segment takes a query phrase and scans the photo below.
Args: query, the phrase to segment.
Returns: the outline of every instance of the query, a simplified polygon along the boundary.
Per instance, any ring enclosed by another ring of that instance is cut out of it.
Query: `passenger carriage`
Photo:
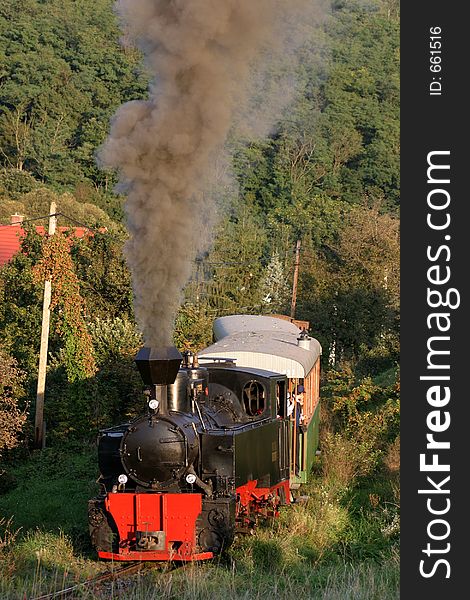
[[[297,386],[302,385],[305,390],[303,408],[303,421],[300,427],[297,412],[299,406],[295,401],[293,411],[288,419],[288,404],[278,406],[278,418],[289,420],[291,453],[290,468],[290,481],[293,488],[306,481],[318,447],[319,435],[320,405],[319,396],[321,347],[318,341],[307,334],[308,322],[294,320],[282,315],[268,316],[246,315],[233,315],[216,319],[213,326],[214,343],[197,354],[202,365],[206,362],[222,361],[234,363],[238,367],[254,368],[284,374],[287,378],[288,396],[292,402],[295,398]],[[252,397],[244,396],[245,408],[247,412],[262,409],[262,390],[253,389]],[[285,398],[286,394],[279,390],[278,397]]]

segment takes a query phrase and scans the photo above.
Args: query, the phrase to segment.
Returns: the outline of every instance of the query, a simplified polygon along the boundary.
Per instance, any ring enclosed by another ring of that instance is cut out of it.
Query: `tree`
[[[21,367],[28,375],[28,384],[36,377],[37,371],[38,351],[40,344],[42,290],[34,282],[32,270],[34,265],[40,260],[42,249],[42,242],[41,238],[32,227],[27,227],[26,235],[21,242],[21,251],[8,263],[0,269],[0,329],[3,344],[11,355],[16,359]]]
[[[96,232],[82,240],[77,240],[71,250],[77,274],[81,283],[81,292],[88,305],[93,307],[93,316],[103,318],[121,318],[133,321],[133,304],[131,278],[123,254],[123,248],[125,237],[122,233],[104,232]]]
[[[4,343],[10,354],[15,356],[27,374],[24,384],[32,400],[35,391],[41,323],[41,307],[44,276],[52,277],[53,298],[45,411],[48,430],[48,443],[92,439],[100,426],[121,421],[142,408],[141,395],[142,383],[133,363],[133,359],[140,342],[133,322],[125,318],[123,314],[131,312],[131,291],[129,277],[122,255],[122,242],[107,233],[94,235],[80,240],[55,233],[49,240],[38,235],[33,228],[29,227],[22,243],[22,251],[0,270],[0,330]],[[88,290],[84,294],[93,307],[92,315],[85,313],[82,290]],[[112,318],[119,313],[122,318]]]
[[[96,367],[91,340],[84,318],[86,313],[86,307],[85,302],[80,292],[80,283],[75,271],[70,252],[73,241],[59,232],[43,240],[43,255],[41,259],[33,269],[33,276],[35,281],[42,286],[45,280],[51,281],[52,292],[50,310],[58,310],[58,318],[56,322],[57,331],[63,340],[62,360],[66,370],[68,382],[80,381],[92,377],[96,371]]]
[[[334,347],[336,363],[342,359],[357,360],[370,349],[383,346],[383,352],[388,355],[388,362],[393,363],[397,359],[399,316],[399,224],[397,218],[381,213],[378,207],[354,206],[346,214],[337,242],[327,247],[324,253],[317,253],[304,265],[299,288],[299,309],[305,311],[322,340],[326,357]]]
[[[399,197],[399,31],[398,22],[387,17],[376,10],[365,11],[360,6],[353,3],[338,11],[334,24],[332,64],[329,76],[323,87],[325,127],[329,130],[339,127],[348,127],[351,134],[358,136],[356,144],[357,151],[345,161],[341,169],[340,180],[343,197],[350,202],[362,202],[365,196],[381,193],[391,209],[398,203]]]
[[[79,225],[96,229],[104,227],[114,234],[118,232],[122,233],[123,227],[117,224],[101,209],[92,203],[78,201],[75,196],[67,192],[59,194],[43,186],[39,185],[32,190],[21,194],[15,193],[15,204],[16,210],[25,216],[25,220],[43,218],[35,221],[35,225],[43,225],[47,224],[51,200],[55,202],[59,213],[57,222],[58,226],[73,227]],[[0,214],[6,215],[2,218],[9,223],[9,217],[3,207],[5,202],[0,202]]]
[[[26,108],[24,104],[20,104],[13,109],[3,108],[0,118],[0,129],[3,133],[2,145],[0,147],[0,153],[6,163],[19,171],[23,171],[25,161],[30,154],[32,149],[32,133],[31,120],[27,114]]]
[[[290,291],[288,284],[288,280],[284,264],[281,260],[278,252],[274,252],[265,270],[265,273],[260,282],[260,289],[264,313],[282,313],[286,312],[289,301]]]
[[[0,209],[3,209],[4,202],[9,200],[13,201],[17,200],[23,195],[34,190],[42,185],[27,171],[22,171],[15,168],[4,168],[0,170],[0,198],[2,198],[0,205]],[[0,216],[0,222],[8,222],[9,215],[3,212]]]
[[[112,0],[84,0],[78,3],[73,0],[50,0],[46,3],[40,0],[13,0],[0,6],[0,54],[2,66],[2,85],[0,91],[0,157],[4,165],[27,170],[46,183],[69,187],[86,179],[98,187],[108,185],[109,175],[100,171],[95,164],[94,153],[105,137],[110,117],[123,101],[145,97],[146,81],[139,68],[140,54],[129,46],[121,48],[118,43],[120,35],[116,17],[112,10]]]
[[[209,270],[206,278],[210,281],[207,286],[207,296],[208,304],[219,314],[227,314],[241,312],[259,313],[261,306],[261,295],[259,282],[263,269],[262,262],[265,254],[266,244],[266,233],[261,218],[253,207],[246,205],[240,205],[231,217],[227,218],[223,226],[223,234],[217,237],[207,265]]]
[[[177,314],[174,331],[173,339],[176,346],[181,352],[188,351],[197,352],[211,343],[212,335],[212,319],[210,315],[210,310],[206,303],[200,302],[195,305],[189,302],[185,302],[180,308]]]

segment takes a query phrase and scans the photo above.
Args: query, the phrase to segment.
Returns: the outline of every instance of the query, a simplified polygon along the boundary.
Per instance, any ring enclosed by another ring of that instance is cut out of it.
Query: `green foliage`
[[[134,358],[142,344],[142,336],[137,330],[135,324],[127,320],[116,317],[117,318],[96,319],[90,323],[89,329],[98,366],[98,371],[96,376],[97,394],[98,398],[97,403],[100,408],[99,426],[104,426],[134,417],[141,413],[143,405],[142,382],[134,363]]]
[[[286,269],[277,251],[275,251],[266,267],[265,272],[259,283],[260,287],[260,292],[263,305],[263,313],[282,314],[287,311],[287,307],[290,299],[290,290],[287,283],[287,276]]]
[[[93,316],[105,318],[114,315],[128,315],[132,312],[130,278],[122,254],[122,241],[116,240],[111,234],[96,234],[80,240],[70,238],[60,241],[58,236],[54,236],[54,243],[73,244],[70,257],[66,247],[57,248],[58,254],[68,264],[62,264],[61,277],[58,272],[54,283],[66,287],[58,288],[53,284],[54,293],[62,294],[58,308],[60,314],[52,313],[49,351],[52,356],[60,354],[62,361],[68,361],[71,377],[79,376],[76,365],[82,351],[85,362],[90,360],[90,347],[86,343],[87,334],[77,312],[83,300],[77,302],[77,292],[93,309]],[[41,267],[34,267],[41,261],[43,239],[33,228],[29,228],[22,242],[22,251],[0,270],[0,327],[5,345],[29,375],[27,385],[33,392],[37,370],[42,314],[42,301],[45,273],[39,274],[39,282],[33,275]],[[85,344],[81,351],[77,345],[76,332],[81,334]],[[56,333],[61,322],[63,337]],[[63,339],[68,340],[64,349]],[[63,313],[64,305],[68,309]],[[66,319],[71,319],[72,326]]]
[[[268,140],[231,140],[235,151],[234,168],[240,187],[240,199],[221,224],[211,253],[197,266],[185,299],[207,318],[234,312],[274,312],[287,310],[292,280],[293,248],[298,238],[303,242],[296,316],[310,320],[331,361],[337,365],[343,360],[357,360],[363,373],[376,373],[396,362],[398,343],[398,254],[388,230],[397,238],[397,220],[385,214],[394,212],[398,198],[398,6],[391,2],[335,3],[333,14],[317,37],[302,49],[303,61],[297,72],[299,84],[293,104]],[[30,216],[46,215],[51,198],[57,200],[61,212],[92,227],[106,226],[118,239],[98,236],[74,246],[72,251],[83,294],[100,318],[123,316],[132,320],[132,295],[129,275],[121,254],[123,240],[112,219],[122,219],[122,199],[109,193],[113,176],[96,169],[93,155],[106,134],[109,117],[120,102],[144,95],[145,81],[138,72],[139,55],[128,45],[118,48],[119,33],[109,0],[74,2],[48,1],[30,0],[18,11],[14,1],[0,11],[0,48],[8,59],[0,98],[5,108],[0,119],[0,139],[5,167],[0,180],[4,198],[0,203],[0,218],[6,221],[15,210]],[[26,172],[54,186],[74,189],[74,195],[54,196]],[[184,309],[177,326],[192,334],[197,317],[184,317]],[[368,222],[378,225],[377,234],[371,232]],[[62,217],[58,224],[72,224]]]
[[[195,353],[211,344],[212,335],[212,325],[213,319],[208,313],[208,307],[203,304],[194,305],[186,301],[180,308],[177,315],[174,329],[173,340],[176,346],[181,352],[188,351]]]
[[[134,355],[138,350],[142,344],[142,339],[134,324],[127,320],[118,317],[102,319],[98,317],[89,323],[88,329],[92,339],[95,356],[98,364],[103,364],[109,360],[113,360],[124,355]]]
[[[35,225],[47,225],[51,201],[55,202],[58,215],[57,220],[58,226],[72,227],[78,225],[94,228],[104,227],[113,233],[122,230],[104,211],[94,204],[86,201],[86,196],[79,199],[69,193],[58,194],[43,186],[38,185],[32,190],[22,194],[14,194],[15,201],[3,200],[0,204],[0,221],[10,223],[10,215],[15,211],[25,216],[26,220],[35,218]]]
[[[302,244],[296,316],[311,321],[313,334],[319,338],[324,348],[324,359],[337,366],[343,361],[354,361],[363,374],[375,374],[394,365],[398,359],[399,301],[399,239],[396,209],[399,198],[399,29],[396,4],[383,2],[336,3],[332,17],[325,26],[326,36],[323,46],[325,61],[321,67],[308,52],[299,72],[299,92],[286,117],[269,140],[236,144],[235,167],[245,205],[257,215],[267,236],[263,253],[259,258],[263,273],[257,279],[264,291],[269,277],[268,256],[279,255],[285,275],[286,289],[290,289],[293,262],[292,249],[299,238]],[[222,278],[237,291],[246,286],[225,271]],[[231,304],[239,312],[254,304],[240,300]],[[222,244],[231,236],[225,227]],[[220,315],[222,306],[211,302]],[[240,271],[250,272],[240,264]]]
[[[18,367],[16,360],[11,357],[0,344],[0,460],[4,450],[11,449],[18,445],[21,433],[25,425],[27,417],[27,405],[24,404],[24,390],[23,386],[25,375]],[[0,467],[0,479],[3,473]]]
[[[2,4],[0,11],[0,54],[3,58],[2,86],[0,94],[0,149],[5,166],[28,171],[43,181],[57,185],[66,185],[88,179],[107,190],[111,176],[99,171],[95,164],[94,153],[106,135],[109,119],[116,108],[124,101],[142,97],[145,93],[145,78],[138,72],[139,54],[130,47],[122,48],[117,43],[120,34],[115,17],[111,10],[112,0],[84,0],[78,3],[73,0],[28,0],[20,2],[14,1]]]
[[[323,113],[326,130],[331,134],[330,145],[331,149],[347,150],[348,154],[338,169],[332,168],[344,197],[347,201],[358,202],[365,196],[377,197],[384,196],[389,206],[393,206],[399,199],[399,32],[398,23],[379,12],[365,11],[352,3],[337,13],[334,26],[332,64],[329,76],[322,90],[325,106]]]
[[[33,270],[33,276],[36,283],[41,286],[45,281],[50,281],[52,291],[50,307],[51,312],[55,309],[59,316],[56,322],[56,330],[64,342],[61,353],[69,382],[81,381],[94,375],[96,368],[91,341],[84,319],[86,312],[86,306],[83,298],[80,293],[80,284],[70,254],[70,249],[73,241],[59,233],[43,239],[43,256]]]
[[[102,319],[119,317],[125,320],[133,319],[132,292],[130,274],[123,255],[124,236],[120,234],[94,232],[94,234],[83,240],[77,241],[72,248],[72,254],[77,274],[81,282],[81,291],[89,306],[93,308],[93,315]]]
[[[121,318],[98,318],[88,322],[88,329],[96,363],[96,371],[93,377],[78,381],[70,382],[66,371],[67,361],[63,349],[54,355],[50,363],[48,377],[47,400],[45,404],[45,415],[49,432],[49,443],[62,444],[72,440],[92,441],[100,428],[116,424],[134,417],[141,413],[143,405],[142,382],[133,360],[142,343],[141,338],[133,323]]]
[[[40,184],[31,174],[26,171],[21,171],[17,169],[9,168],[0,169],[0,197],[7,197],[12,199],[16,199],[27,193],[32,191],[40,186]],[[2,222],[4,218],[1,214],[0,219]]]
[[[273,221],[291,224],[294,239],[307,232],[317,245],[333,238],[339,223],[341,203],[362,203],[365,198],[380,199],[393,211],[399,198],[399,23],[382,10],[366,10],[357,3],[345,3],[336,10],[326,29],[330,51],[328,61],[320,71],[311,55],[301,66],[299,77],[305,85],[289,112],[289,118],[282,121],[278,131],[271,140],[259,143],[239,144],[235,162],[242,194],[250,196]]]
[[[202,299],[212,314],[233,314],[239,312],[259,313],[262,308],[260,281],[263,274],[263,264],[267,246],[267,233],[264,227],[262,218],[254,206],[239,203],[220,226],[214,245],[206,261],[197,266],[197,271],[187,290],[187,299],[195,305]]]
[[[102,416],[103,412],[101,399],[99,395],[99,388],[95,377],[73,382],[68,382],[68,374],[66,370],[66,364],[61,364],[64,360],[60,352],[58,357],[51,358],[48,368],[46,397],[44,409],[44,417],[47,427],[47,444],[52,447],[59,447],[68,442],[78,441],[82,443],[91,443],[96,437],[97,431],[103,424]],[[110,417],[106,411],[104,417]]]
[[[45,408],[45,415],[49,431],[49,443],[62,444],[72,440],[84,440],[91,443],[101,428],[117,424],[134,417],[141,413],[143,405],[142,382],[134,363],[134,357],[141,345],[141,338],[132,323],[119,318],[95,319],[87,325],[96,361],[96,372],[93,377],[74,382],[69,382],[66,370],[67,363],[61,350],[50,362],[48,377],[48,393]]]
[[[5,346],[31,378],[37,372],[38,352],[40,341],[42,310],[42,293],[34,282],[32,268],[41,258],[41,237],[30,228],[22,242],[23,251],[19,253],[7,264],[0,269],[0,328]]]
[[[364,373],[376,373],[394,365],[398,358],[399,294],[399,221],[388,214],[382,214],[378,208],[358,205],[350,208],[343,216],[343,223],[337,234],[337,239],[321,251],[310,250],[311,254],[304,262],[299,285],[299,308],[313,324],[315,333],[320,339],[333,366],[338,365],[343,361],[362,361],[361,367]]]
[[[355,478],[373,474],[381,464],[390,447],[399,434],[399,425],[400,409],[399,398],[400,386],[399,382],[384,388],[378,386],[369,378],[356,382],[351,371],[346,370],[339,372],[331,370],[326,374],[326,381],[322,388],[324,419],[322,447],[325,446],[325,474],[346,490]]]
[[[104,212],[111,220],[111,227],[116,230],[116,223],[124,223],[124,212],[123,207],[124,201],[124,197],[96,187],[87,182],[80,182],[75,187],[73,194],[74,198],[80,203],[89,207],[97,208]],[[102,220],[99,224],[109,226]]]
[[[127,316],[131,313],[131,291],[129,274],[122,255],[122,242],[108,233],[98,233],[80,240],[56,234],[47,240],[36,234],[30,227],[22,243],[22,251],[0,271],[0,326],[5,344],[11,354],[16,357],[28,375],[26,383],[30,399],[34,399],[40,340],[44,276],[51,276],[53,294],[45,409],[49,443],[62,442],[67,439],[93,439],[99,428],[129,418],[142,409],[142,383],[133,363],[133,358],[141,342],[140,337]],[[86,314],[84,300],[92,310],[91,316]],[[95,359],[98,372],[93,367]]]

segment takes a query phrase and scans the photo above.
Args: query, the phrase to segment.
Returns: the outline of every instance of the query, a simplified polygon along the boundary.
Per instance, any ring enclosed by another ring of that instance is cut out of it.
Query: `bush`
[[[23,194],[28,193],[36,189],[41,185],[29,172],[12,168],[4,168],[0,170],[0,195],[4,195],[9,197],[12,199],[17,199]]]
[[[96,360],[99,365],[103,365],[111,359],[124,356],[134,356],[142,344],[142,339],[134,324],[126,319],[117,318],[97,318],[88,325],[89,332],[91,336]]]
[[[379,467],[383,458],[389,454],[392,461],[391,446],[395,441],[399,432],[399,422],[400,412],[399,397],[400,387],[399,383],[384,387],[378,386],[369,377],[356,382],[351,371],[346,370],[342,372],[330,371],[327,375],[327,381],[323,388],[323,420],[327,426],[323,428],[322,443],[324,476],[338,486],[348,488],[356,478],[373,474]]]
[[[99,371],[96,376],[100,403],[102,408],[102,415],[107,421],[106,425],[115,424],[134,416],[142,411],[142,392],[143,384],[135,366],[134,359],[136,354],[142,345],[142,338],[135,325],[126,319],[117,318],[109,319],[101,319],[97,318],[89,327]]]
[[[48,395],[45,410],[49,434],[48,438],[51,443],[79,440],[91,441],[96,435],[99,429],[126,421],[142,412],[143,404],[142,391],[143,385],[134,363],[134,357],[141,344],[141,338],[134,325],[125,319],[115,318],[104,319],[98,318],[89,324],[88,329],[96,361],[97,370],[94,376],[80,381],[68,382],[64,364],[63,352],[59,352],[50,362],[48,377]]]
[[[18,368],[16,360],[9,356],[4,349],[0,346],[0,452],[0,459],[4,450],[14,448],[19,444],[20,436],[27,419],[27,406],[22,402],[24,397],[24,391],[22,386],[25,376],[23,372]]]

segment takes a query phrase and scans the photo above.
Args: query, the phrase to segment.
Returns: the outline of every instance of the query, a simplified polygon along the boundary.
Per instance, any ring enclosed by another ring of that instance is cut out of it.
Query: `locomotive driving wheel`
[[[93,544],[99,551],[108,552],[113,552],[113,542],[116,538],[116,534],[113,531],[103,507],[97,501],[90,501],[89,504],[88,515],[90,535]]]

